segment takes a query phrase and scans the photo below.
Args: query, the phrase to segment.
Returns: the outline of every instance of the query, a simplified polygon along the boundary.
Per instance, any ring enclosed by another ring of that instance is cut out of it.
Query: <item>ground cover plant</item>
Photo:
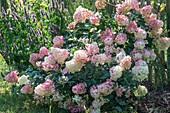
[[[157,15],[152,13],[152,6],[150,5],[142,7],[141,8],[137,0],[125,0],[123,3],[116,6],[116,12],[111,17],[106,14],[105,7],[106,0],[97,0],[95,3],[97,13],[79,6],[74,13],[73,17],[73,21],[67,25],[67,30],[65,26],[57,32],[56,30],[54,34],[50,33],[47,35],[50,41],[43,43],[42,38],[40,38],[41,42],[40,48],[34,48],[36,51],[29,51],[30,55],[26,60],[30,62],[31,66],[25,65],[28,68],[23,71],[19,70],[14,70],[7,74],[4,78],[11,85],[12,95],[19,97],[26,97],[30,101],[39,104],[48,105],[52,107],[56,106],[59,109],[64,110],[61,112],[88,112],[92,113],[109,112],[136,112],[135,101],[143,96],[147,95],[148,91],[146,87],[139,83],[148,78],[149,70],[148,65],[151,65],[157,56],[157,53],[154,53],[153,49],[156,48],[160,50],[167,50],[170,45],[170,39],[166,37],[160,37],[163,30],[162,28],[164,24],[162,20],[157,20]],[[64,10],[61,2],[61,9],[58,8],[58,2],[51,1],[53,8],[60,12]],[[53,21],[49,21],[45,26],[46,27],[53,24]],[[6,12],[2,11],[3,17],[4,19]],[[44,29],[44,33],[49,30]],[[17,46],[13,45],[16,50]],[[40,12],[42,16],[44,12]],[[42,37],[46,37],[45,33]],[[61,24],[64,21],[60,20]]]

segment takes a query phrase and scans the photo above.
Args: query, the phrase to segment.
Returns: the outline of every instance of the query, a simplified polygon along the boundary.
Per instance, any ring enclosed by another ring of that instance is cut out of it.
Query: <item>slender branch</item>
[[[168,31],[160,35],[162,36],[170,32],[170,30],[168,30]]]

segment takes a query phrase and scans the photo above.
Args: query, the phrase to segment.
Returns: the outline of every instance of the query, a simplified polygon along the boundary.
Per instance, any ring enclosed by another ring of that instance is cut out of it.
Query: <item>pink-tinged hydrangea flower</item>
[[[96,99],[100,97],[101,95],[99,91],[96,87],[96,86],[93,85],[90,89],[90,95],[94,98]]]
[[[91,25],[92,24],[93,24],[97,26],[101,25],[100,24],[100,18],[96,16],[94,16],[90,18]]]
[[[59,47],[63,45],[64,41],[64,37],[62,36],[55,36],[53,39],[53,43],[54,43],[53,47]]]
[[[152,20],[148,22],[147,25],[148,26],[152,28],[157,30],[162,27],[163,27],[164,23],[162,20]]]
[[[91,62],[94,63],[97,67],[99,64],[104,65],[104,63],[105,63],[109,61],[108,58],[110,59],[110,57],[105,54],[96,54],[98,55],[93,55],[91,58]]]
[[[140,81],[143,81],[146,77],[147,79],[147,77],[149,73],[148,66],[134,66],[132,69],[132,74],[134,75],[132,79],[136,81],[142,82]]]
[[[48,79],[42,84],[38,84],[40,85],[36,86],[34,91],[37,95],[44,96],[49,96],[55,93],[55,87],[53,82],[49,79]]]
[[[99,48],[97,44],[97,42],[93,42],[92,44],[85,44],[87,50],[89,55],[93,54],[94,55],[97,53],[99,53]]]
[[[139,60],[140,59],[142,59],[142,54],[138,52],[136,53],[134,53],[133,58],[133,59],[135,62]]]
[[[144,17],[150,15],[150,14],[152,11],[152,7],[153,6],[150,5],[146,6],[140,9],[140,12]]]
[[[149,36],[152,38],[156,38],[156,39],[160,38],[160,36],[162,33],[163,29],[161,28],[157,29],[154,29],[149,32]]]
[[[125,56],[121,61],[120,65],[123,69],[124,70],[130,69],[132,63],[131,62],[131,57],[129,56]]]
[[[148,22],[152,20],[156,20],[157,18],[157,14],[153,14],[149,15],[144,17],[146,18],[144,18],[146,22]]]
[[[131,9],[136,9],[134,10],[139,11],[139,4],[138,0],[125,0],[125,4],[126,2],[130,8]]]
[[[76,10],[73,16],[74,22],[78,23],[79,22],[85,23],[86,19],[89,19],[93,14],[93,12],[92,12],[87,9],[81,7],[83,6],[79,6]]]
[[[134,43],[134,47],[137,49],[141,49],[140,50],[144,49],[145,45],[145,41],[141,38],[140,38]]]
[[[96,109],[101,107],[102,106],[106,103],[108,102],[108,100],[103,98],[104,97],[99,97],[101,98],[96,99],[92,102],[92,106]],[[99,113],[101,112],[97,112],[95,113]]]
[[[95,3],[96,8],[99,9],[104,9],[106,5],[105,1],[106,3],[106,0],[97,0]]]
[[[114,34],[112,30],[108,28],[107,27],[105,31],[102,31],[102,33],[100,35],[102,41],[104,42],[104,40],[108,37],[112,38],[113,40],[114,38]]]
[[[123,4],[117,4],[116,7],[116,12],[123,12],[121,13],[126,14],[130,9],[130,7],[128,3],[124,2]]]
[[[18,82],[18,76],[16,76],[20,73],[16,70],[13,71],[9,73],[9,74],[5,76],[5,80],[8,82],[13,83],[14,82]]]
[[[39,53],[39,57],[41,58],[46,55],[48,55],[48,49],[45,47],[41,47]]]
[[[76,94],[82,94],[86,93],[86,90],[87,84],[83,83],[80,83],[72,87],[72,92]]]
[[[69,29],[74,29],[77,23],[75,22],[71,22],[68,26]]]
[[[135,66],[147,66],[147,63],[143,60],[142,59],[138,60],[136,63],[135,61]]]
[[[34,67],[35,65],[37,60],[41,58],[40,57],[38,53],[34,53],[30,55],[29,63],[30,62]]]
[[[104,42],[105,46],[109,45],[107,46],[109,46],[113,44],[113,38],[109,36],[106,36],[106,37],[103,42]]]
[[[166,51],[170,46],[170,38],[166,37],[162,37],[159,39],[155,39],[154,38],[153,43],[157,48],[158,49],[162,51]]]
[[[118,53],[117,54],[115,59],[117,63],[120,63],[121,61],[126,55],[124,50],[123,50]]]
[[[129,24],[129,22],[128,18],[124,15],[120,14],[122,15],[116,14],[115,17],[114,17],[117,22],[117,24],[121,26],[125,26]]]
[[[151,49],[150,52],[150,59],[151,61],[155,60],[156,56],[156,55]]]
[[[97,87],[101,95],[106,96],[112,93],[113,89],[113,87],[114,83],[110,80],[112,79],[107,79],[107,81],[101,84],[97,85]]]
[[[78,62],[83,63],[87,63],[85,62],[89,61],[87,53],[87,51],[83,50],[78,50],[74,52],[74,59]]]
[[[79,72],[84,64],[83,64],[79,62],[74,59],[71,59],[73,60],[67,61],[66,62],[65,61],[66,67],[68,70],[68,72],[75,73],[75,72]]]
[[[111,79],[115,81],[118,81],[116,80],[122,76],[122,72],[123,70],[121,66],[112,66],[114,67],[110,68],[109,72],[110,72]]]
[[[58,71],[59,66],[57,65],[59,64],[51,65],[50,63],[46,62],[42,62],[41,64],[42,68],[41,69],[45,71],[52,71],[50,70]]]
[[[120,33],[116,36],[115,41],[116,43],[121,45],[125,44],[125,43],[127,39],[126,34]]]
[[[115,47],[113,46],[105,46],[104,50],[106,51],[104,52],[110,53],[114,53],[115,51]]]
[[[126,27],[125,29],[128,31],[126,32],[133,33],[136,31],[137,31],[137,23],[135,21],[131,21]]]
[[[119,87],[121,88],[117,88],[116,91],[116,95],[119,97],[121,97],[123,94],[124,91],[125,93],[126,89],[125,87]]]
[[[53,55],[49,55],[45,57],[44,60],[46,62],[52,65],[56,64],[56,63],[55,59]]]
[[[138,28],[137,27],[137,32],[135,32],[135,37],[136,39],[143,38],[141,39],[146,39],[147,33],[144,29]]]
[[[63,64],[66,58],[68,57],[69,53],[67,49],[65,49],[55,48],[51,47],[51,52],[53,55],[55,59],[59,64]]]
[[[30,87],[32,86],[28,84],[24,86],[23,86],[20,91],[22,92],[20,93],[27,94],[32,94],[33,92],[33,87]]]
[[[66,104],[67,109],[69,109],[71,113],[75,113],[84,111],[84,106],[86,105],[82,106],[76,105],[75,102],[71,101],[72,100],[68,100],[67,99]]]

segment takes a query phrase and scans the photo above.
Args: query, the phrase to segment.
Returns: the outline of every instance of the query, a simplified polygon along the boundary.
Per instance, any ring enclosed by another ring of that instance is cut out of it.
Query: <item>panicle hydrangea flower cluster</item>
[[[141,96],[145,96],[148,92],[147,88],[144,86],[139,85],[137,89],[138,90],[135,90],[134,94],[136,97]]]
[[[112,46],[105,46],[104,50],[105,50],[106,53],[114,53],[115,52],[115,48],[113,44]]]
[[[136,65],[132,68],[132,74],[134,75],[132,79],[136,81],[142,82],[140,81],[142,81],[146,78],[147,78],[148,73],[149,75],[149,70],[147,65],[145,66],[139,64],[143,64],[143,63],[139,63],[139,62],[135,64],[138,64]],[[141,60],[139,60],[140,62],[141,62]]]
[[[87,51],[85,50],[78,50],[74,52],[74,59],[78,62],[82,63],[86,63],[89,59],[88,58]]]
[[[38,53],[34,53],[30,55],[29,63],[30,62],[34,67],[36,64],[36,62],[39,58],[40,60],[40,57]]]
[[[54,57],[54,58],[59,64],[63,64],[68,56],[69,54],[68,50],[67,49],[63,49],[51,47],[51,52]]]
[[[151,50],[144,49],[142,53],[143,55],[143,59],[148,63],[151,61],[155,60],[156,56],[156,54]]]
[[[166,51],[170,46],[170,38],[166,37],[162,37],[159,39],[155,39],[153,42],[153,43],[158,49],[162,51]]]
[[[118,81],[116,80],[122,76],[122,71],[123,71],[122,67],[118,65],[119,66],[112,66],[114,67],[110,68],[109,72],[110,72],[111,79],[115,81]]]
[[[48,55],[48,49],[45,47],[41,47],[39,53],[38,55],[38,53],[34,53],[30,55],[29,63],[30,62],[34,67],[36,65],[36,61],[40,59],[46,55]]]
[[[99,9],[104,9],[106,5],[105,1],[106,3],[106,0],[97,0],[95,3],[96,8]]]
[[[96,86],[92,86],[90,89],[90,93],[92,97],[96,99],[102,97],[102,96],[106,96],[112,93],[114,89],[114,83],[110,80],[112,79],[107,79],[106,82],[105,82],[101,84],[97,85],[97,88]]]
[[[105,63],[111,64],[110,63],[112,59],[111,55],[107,55],[104,53],[102,54],[97,54],[92,56],[91,58],[91,62],[95,64],[97,66],[99,66],[99,64],[103,65]]]
[[[74,73],[80,71],[81,69],[81,68],[85,65],[81,63],[76,61],[77,60],[73,59],[69,61],[66,61],[65,63],[66,67],[69,72]]]
[[[48,55],[48,49],[45,47],[41,47],[39,53],[39,57],[41,58],[45,56],[46,55]]]
[[[131,57],[129,56],[125,56],[121,61],[120,65],[124,71],[125,70],[130,69],[132,62],[131,61]]]
[[[106,30],[101,32],[103,33],[100,34],[100,36],[102,41],[106,43],[107,41],[106,42],[104,41],[109,39],[109,43],[110,41],[113,42],[114,37],[114,33],[113,32],[110,28],[106,28]],[[107,45],[112,45],[110,43]]]
[[[153,6],[149,5],[147,6],[146,6],[140,9],[140,13],[141,13],[143,17],[145,17],[149,15],[150,15],[150,14],[152,11],[152,7]]]
[[[84,8],[81,6],[79,6],[76,10],[73,16],[74,22],[78,23],[79,22],[85,23],[86,19],[89,19],[93,14],[93,12],[89,11],[89,10]]]
[[[122,62],[121,61],[126,55],[125,51],[123,50],[119,52],[116,54],[116,55],[115,59],[118,64]]]
[[[90,19],[91,24],[93,24],[97,26],[101,25],[100,24],[100,18],[96,16],[92,16]]]
[[[5,76],[5,80],[10,83],[17,82],[18,82],[18,76],[16,76],[20,73],[16,70],[13,71],[9,73],[9,74]]]
[[[76,25],[76,22],[71,22],[68,26],[69,31],[70,29],[74,29]]]
[[[83,107],[81,106],[76,105],[75,102],[71,101],[72,100],[68,100],[67,99],[66,104],[67,109],[69,109],[71,113],[75,113],[84,111],[84,105]]]
[[[162,20],[152,20],[148,22],[147,25],[148,26],[152,28],[153,29],[157,30],[161,28],[161,26],[162,28],[164,24]]]
[[[30,80],[28,80],[28,76],[24,75],[22,75],[22,76],[18,78],[19,85],[21,85],[25,84],[26,85],[30,83]]]
[[[116,95],[119,97],[121,97],[123,94],[124,91],[125,93],[126,89],[125,87],[119,87],[121,88],[117,88],[116,91]]]
[[[49,79],[48,79],[42,84],[40,84],[35,87],[34,91],[37,95],[42,96],[49,96],[55,93],[55,87],[53,82]]]
[[[86,93],[86,90],[87,84],[83,83],[80,83],[72,87],[72,92],[76,94],[82,94]]]
[[[30,84],[26,84],[28,85],[23,86],[20,91],[22,94],[32,94],[33,92],[33,86],[32,88]]]
[[[121,26],[125,26],[129,24],[129,20],[126,16],[121,14],[122,15],[116,14],[115,17],[114,17],[117,22],[117,24]]]
[[[83,66],[84,66],[87,61],[89,61],[88,54],[89,53],[85,50],[78,50],[74,52],[74,58],[72,60],[68,61],[65,62],[66,66],[66,67],[70,73],[71,72],[74,73],[80,71]]]
[[[54,102],[58,102],[63,100],[65,96],[62,94],[58,92],[60,91],[56,91],[53,96],[53,98],[52,98]]]
[[[62,36],[55,36],[53,39],[53,43],[54,43],[53,47],[61,47],[63,45],[64,41],[64,37]]]
[[[125,44],[125,43],[127,39],[126,34],[120,33],[116,36],[115,41],[117,44],[121,45]]]
[[[92,44],[85,44],[88,54],[91,55],[91,54],[94,55],[97,53],[99,53],[99,48],[97,44],[97,42],[93,42]]]
[[[134,47],[137,49],[141,49],[140,50],[144,49],[145,45],[145,41],[141,38],[140,38],[134,43]]]
[[[129,10],[134,9],[137,11],[139,11],[139,5],[138,0],[124,0],[126,1],[122,4],[117,4],[116,7],[116,11],[119,12],[123,12],[121,13],[126,14]]]
[[[146,39],[147,33],[144,29],[138,28],[137,27],[137,32],[135,32],[135,37],[136,39],[143,38],[141,39]]]
[[[133,32],[137,31],[137,23],[134,21],[133,21],[129,22],[130,23],[126,26],[125,30],[126,28],[127,32],[131,33],[135,33]]]
[[[156,20],[157,18],[157,14],[150,14],[152,15],[148,15],[144,17],[145,21],[148,22],[152,20]]]

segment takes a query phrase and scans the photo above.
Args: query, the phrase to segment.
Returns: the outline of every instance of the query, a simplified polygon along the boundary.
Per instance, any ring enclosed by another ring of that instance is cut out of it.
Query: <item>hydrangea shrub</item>
[[[5,78],[8,82],[16,82],[20,85],[14,86],[14,93],[23,95],[28,94],[32,94],[33,98],[43,103],[48,99],[60,108],[65,109],[73,113],[76,112],[85,112],[96,113],[113,111],[111,112],[132,112],[134,107],[134,96],[145,96],[148,92],[145,86],[138,85],[138,83],[146,79],[149,72],[148,65],[154,61],[157,55],[154,53],[153,48],[156,47],[161,50],[165,50],[170,46],[170,42],[169,38],[160,38],[161,30],[163,26],[163,22],[157,19],[155,14],[151,14],[152,10],[151,6],[140,7],[137,0],[125,0],[123,4],[118,4],[116,9],[117,13],[113,15],[111,19],[104,10],[106,2],[105,0],[97,0],[95,4],[98,11],[96,13],[80,6],[76,10],[73,16],[74,21],[69,24],[67,28],[69,34],[67,38],[62,35],[53,36],[53,45],[50,47],[41,47],[37,53],[32,53],[29,60],[32,65],[34,65],[34,68],[29,68],[25,71],[19,74],[16,70],[8,74]],[[158,45],[162,45],[163,44],[160,49]]]

